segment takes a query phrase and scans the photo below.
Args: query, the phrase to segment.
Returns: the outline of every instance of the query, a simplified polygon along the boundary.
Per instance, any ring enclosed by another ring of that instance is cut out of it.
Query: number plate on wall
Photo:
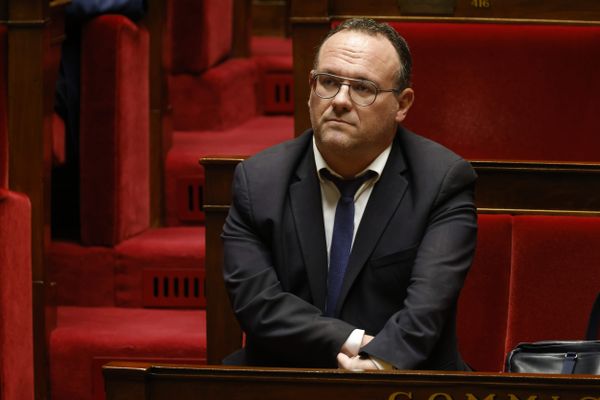
[[[455,0],[398,0],[400,11],[403,15],[454,15]]]

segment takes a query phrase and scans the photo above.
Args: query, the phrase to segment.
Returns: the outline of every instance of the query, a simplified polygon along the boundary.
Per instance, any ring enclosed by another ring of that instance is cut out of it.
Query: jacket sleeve
[[[390,363],[398,369],[417,369],[426,363],[438,342],[449,318],[455,318],[455,306],[473,257],[476,243],[477,223],[476,209],[474,203],[474,183],[476,175],[469,163],[461,159],[452,164],[443,178],[433,201],[427,227],[420,243],[412,271],[409,285],[402,309],[391,316],[382,329],[369,344],[360,350],[365,353]]]
[[[250,195],[249,185],[243,162],[236,168],[233,185],[233,201],[223,229],[224,257],[224,277],[234,312],[241,326],[253,344],[258,344],[266,359],[275,359],[287,365],[337,367],[336,356],[344,342],[355,327],[340,320],[322,316],[321,310],[293,294],[283,290],[274,265],[269,235],[265,233],[272,221],[255,221],[253,209],[262,205],[254,204]]]

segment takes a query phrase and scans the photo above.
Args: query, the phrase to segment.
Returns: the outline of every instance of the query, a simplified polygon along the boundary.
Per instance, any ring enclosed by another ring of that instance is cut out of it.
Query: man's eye
[[[352,87],[355,92],[362,94],[369,94],[373,92],[373,88],[371,85],[364,83],[358,82],[352,85]]]
[[[338,84],[337,80],[327,77],[325,77],[320,79],[320,83],[325,87],[334,87],[338,86]]]

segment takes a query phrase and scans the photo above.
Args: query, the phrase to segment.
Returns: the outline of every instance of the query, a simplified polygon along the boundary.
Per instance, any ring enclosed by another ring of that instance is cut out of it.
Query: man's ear
[[[308,106],[310,109],[310,102],[312,94],[312,76],[315,71],[314,69],[310,71],[308,77],[308,84],[310,89],[309,94],[307,101]]]
[[[406,88],[397,96],[399,108],[398,108],[395,120],[397,123],[401,123],[406,117],[410,108],[413,104],[415,95],[414,96],[414,91],[410,88]]]

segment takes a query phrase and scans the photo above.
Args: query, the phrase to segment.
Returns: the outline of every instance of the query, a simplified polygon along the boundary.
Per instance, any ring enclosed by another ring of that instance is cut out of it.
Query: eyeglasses
[[[389,89],[380,89],[374,82],[367,80],[347,78],[327,73],[319,73],[313,72],[311,76],[313,92],[319,97],[325,99],[330,99],[335,97],[339,92],[343,84],[349,87],[349,96],[354,103],[360,106],[368,106],[374,103],[379,92],[393,92],[397,94],[401,91],[397,88]]]

